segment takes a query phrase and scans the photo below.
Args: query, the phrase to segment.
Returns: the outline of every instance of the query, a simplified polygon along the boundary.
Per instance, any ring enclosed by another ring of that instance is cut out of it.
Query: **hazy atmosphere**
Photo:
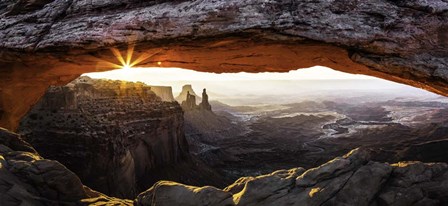
[[[385,100],[397,98],[426,99],[439,99],[440,96],[427,91],[410,86],[389,81],[365,75],[358,75],[341,72],[325,67],[317,66],[315,67],[296,70],[285,73],[225,73],[221,74],[200,72],[178,68],[139,68],[123,69],[97,73],[89,73],[85,75],[95,78],[103,78],[107,79],[144,82],[149,85],[160,86],[172,86],[174,96],[177,96],[181,91],[183,85],[190,84],[197,93],[206,87],[211,100],[217,100],[231,105],[266,104],[289,103],[307,99],[319,100],[326,99],[340,99],[342,96],[345,100],[352,101],[358,97],[369,98],[373,98],[377,100]]]

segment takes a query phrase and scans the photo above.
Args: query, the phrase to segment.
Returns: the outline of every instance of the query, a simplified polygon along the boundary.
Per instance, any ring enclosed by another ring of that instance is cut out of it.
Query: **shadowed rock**
[[[161,181],[139,195],[133,202],[109,197],[85,187],[75,175],[56,161],[43,159],[25,142],[17,135],[4,130],[0,130],[0,201],[6,205],[28,204],[33,205],[64,204],[68,205],[85,204],[98,205],[102,204],[135,205],[143,206],[148,205],[192,205],[196,206],[209,205],[344,205],[446,205],[448,201],[448,165],[444,163],[403,162],[394,164],[381,163],[370,161],[370,152],[363,149],[356,149],[344,156],[333,160],[319,167],[305,171],[301,168],[277,171],[268,175],[241,178],[223,190],[208,186],[202,187],[189,186],[173,182]]]
[[[135,202],[137,206],[158,205],[173,205],[196,206],[206,206],[211,205],[222,206],[233,205],[232,195],[231,194],[210,186],[200,187],[189,186],[178,183],[163,181],[157,183],[152,187],[148,190],[138,196]]]
[[[202,100],[200,104],[199,105],[199,106],[201,109],[211,111],[212,109],[208,99],[208,96],[206,92],[206,90],[204,87],[202,94]]]
[[[189,111],[198,109],[198,106],[196,104],[196,96],[192,94],[189,93],[191,92],[187,92],[186,100],[184,102],[183,100],[181,105],[183,110],[185,111]]]
[[[221,194],[212,197],[214,202],[220,202],[226,195],[233,194],[233,202],[227,203],[227,198],[225,198],[227,205],[321,205],[410,205],[414,204],[421,205],[442,205],[447,203],[446,192],[448,188],[448,166],[443,163],[432,163],[428,164],[417,162],[406,162],[394,164],[381,163],[370,161],[371,152],[364,149],[355,149],[343,157],[339,157],[319,167],[305,171],[300,168],[289,170],[278,171],[271,174],[262,176],[241,178],[223,190],[224,194],[213,189],[213,193]],[[171,190],[166,188],[157,192],[154,187],[140,195],[136,200],[137,204],[153,204],[168,205],[157,199],[159,195],[165,201],[172,203],[180,194],[203,193],[207,193],[208,188],[199,188],[172,183],[160,182],[165,187],[175,187]],[[201,205],[206,201],[210,201],[210,196],[204,197],[197,195],[193,197],[183,195],[187,202],[192,201]],[[204,198],[202,202],[196,198]]]
[[[108,204],[131,205],[132,201],[112,198],[91,190],[83,185],[77,176],[57,161],[44,159],[37,154],[31,146],[21,139],[19,135],[0,129],[0,201],[2,205],[79,205],[83,202],[88,202],[94,204]]]

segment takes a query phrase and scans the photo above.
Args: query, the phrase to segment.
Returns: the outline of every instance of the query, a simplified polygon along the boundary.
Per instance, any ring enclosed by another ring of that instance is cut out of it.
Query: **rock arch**
[[[0,3],[0,127],[15,129],[19,120],[40,97],[49,85],[66,83],[83,73],[114,69],[104,61],[120,64],[110,48],[126,51],[129,45],[135,45],[133,56],[148,56],[139,66],[179,67],[210,72],[262,72],[266,71],[279,72],[319,65],[350,73],[361,73],[411,85],[444,95],[448,95],[448,5],[445,0],[423,1],[414,0],[404,1],[378,0],[365,2],[357,0],[334,1],[330,0],[306,1],[262,0],[162,0],[142,2],[138,0],[112,1],[63,0],[12,1],[8,0]]]

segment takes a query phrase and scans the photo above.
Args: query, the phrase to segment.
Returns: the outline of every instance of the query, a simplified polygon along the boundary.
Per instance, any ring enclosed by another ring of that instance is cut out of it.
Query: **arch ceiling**
[[[155,1],[123,0],[100,1],[96,0],[2,0],[0,7],[0,127],[15,129],[19,120],[42,95],[49,85],[65,84],[83,73],[111,70],[126,64],[135,64],[141,67],[147,66],[178,67],[207,72],[264,72],[269,71],[281,72],[318,65],[330,67],[344,72],[365,74],[403,83],[448,96],[448,3],[444,0],[423,1],[417,0],[398,1],[386,0],[361,1],[357,0],[309,0],[297,1],[275,0],[159,0]]]

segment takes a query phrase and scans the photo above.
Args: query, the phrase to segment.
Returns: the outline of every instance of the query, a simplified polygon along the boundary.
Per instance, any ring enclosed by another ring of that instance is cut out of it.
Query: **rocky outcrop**
[[[371,161],[371,152],[364,149],[355,149],[343,157],[339,157],[320,166],[306,171],[302,168],[277,171],[271,174],[255,177],[243,177],[223,190],[209,187],[193,187],[171,182],[159,182],[149,189],[138,196],[135,203],[139,205],[241,205],[340,205],[444,205],[448,203],[448,165],[444,163],[403,162],[395,164],[380,163]]]
[[[189,111],[198,109],[198,106],[196,104],[196,99],[195,95],[193,95],[188,92],[187,93],[186,99],[184,102],[183,100],[181,105],[184,111]]]
[[[194,91],[192,87],[192,85],[184,85],[180,93],[175,99],[180,103],[187,101],[188,95],[191,95],[195,97],[194,105],[195,104],[197,104],[197,101],[201,101],[201,97],[198,96]]]
[[[183,111],[177,102],[163,102],[146,84],[120,81],[98,80],[82,77],[65,86],[57,87],[51,87],[45,95],[21,122],[19,132],[46,158],[57,160],[77,174],[85,184],[106,194],[118,197],[133,197],[150,186],[160,178],[164,178],[164,173],[157,170],[186,160],[188,153],[188,146],[184,134],[184,128]]]
[[[162,101],[172,102],[175,101],[172,91],[172,87],[168,86],[155,86],[151,85],[151,91],[153,91],[157,96],[161,98]]]
[[[344,156],[336,158],[318,167],[307,170],[300,168],[281,170],[265,175],[254,177],[244,177],[222,190],[210,186],[200,187],[190,186],[168,181],[160,181],[146,191],[142,193],[133,201],[111,198],[100,193],[94,191],[83,185],[76,175],[56,161],[43,159],[33,148],[16,134],[0,129],[0,136],[0,200],[3,205],[129,205],[147,206],[152,205],[190,205],[194,206],[207,205],[356,205],[446,205],[448,201],[448,165],[443,163],[400,162],[395,164],[379,163],[370,160],[372,154],[369,150],[361,149],[356,149]]]
[[[202,110],[211,112],[211,106],[208,100],[208,96],[206,92],[206,90],[204,87],[202,94],[202,98],[200,99],[201,103],[198,105],[196,105],[196,96],[197,96],[194,92],[191,86],[192,85],[185,85],[180,95],[177,97],[178,101],[182,99],[183,99],[183,94],[185,90],[186,92],[185,100],[181,101],[181,105],[184,111]],[[191,91],[192,93],[189,92]]]
[[[112,198],[95,191],[83,185],[77,176],[57,161],[42,158],[34,149],[31,145],[21,139],[19,135],[12,133],[0,128],[0,203],[5,206],[14,205],[85,205],[91,204],[94,205],[132,205],[132,201]]]
[[[208,100],[208,96],[206,92],[206,90],[204,87],[202,94],[202,100],[200,104],[199,105],[199,106],[201,109],[211,111],[211,106]]]
[[[0,83],[3,114],[0,125],[13,129],[17,128],[19,120],[44,93],[49,85],[67,83],[83,73],[103,71],[122,67],[123,63],[116,56],[118,52],[110,52],[111,47],[125,52],[128,46],[134,48],[132,63],[141,66],[179,67],[209,72],[284,72],[294,69],[320,65],[347,72],[371,75],[423,88],[441,94],[448,95],[448,31],[448,3],[444,0],[424,1],[420,0],[398,1],[384,0],[366,1],[352,0],[330,1],[326,0],[308,1],[211,0],[153,1],[119,0],[105,1],[72,1],[60,0],[14,1],[9,0],[0,2]]]

